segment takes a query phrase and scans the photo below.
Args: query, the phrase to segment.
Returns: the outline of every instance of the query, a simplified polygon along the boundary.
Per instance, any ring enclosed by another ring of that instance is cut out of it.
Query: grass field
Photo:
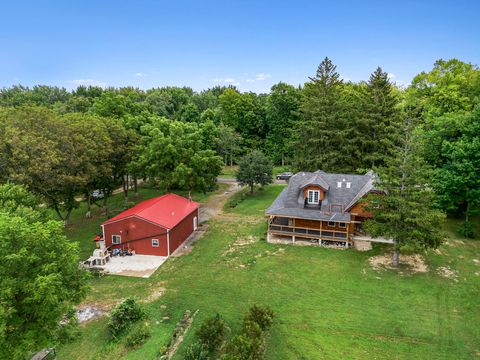
[[[275,320],[267,345],[267,359],[471,359],[480,357],[480,313],[478,303],[480,284],[480,241],[461,239],[451,233],[449,241],[436,252],[430,251],[425,256],[430,271],[422,274],[401,275],[392,271],[377,271],[370,268],[368,258],[387,249],[380,247],[365,253],[347,250],[267,244],[264,240],[266,229],[263,211],[282,189],[282,185],[271,185],[257,192],[255,196],[248,196],[235,207],[209,222],[209,227],[204,237],[196,243],[192,252],[182,257],[169,259],[150,279],[143,279],[108,276],[91,280],[91,290],[85,303],[111,305],[130,295],[145,298],[162,288],[167,290],[157,299],[145,304],[154,335],[143,347],[129,352],[122,343],[107,343],[105,317],[81,327],[81,334],[78,339],[58,349],[58,359],[155,359],[159,349],[167,340],[185,310],[200,310],[193,324],[194,329],[206,317],[219,311],[235,332],[239,328],[243,314],[251,304],[269,304],[275,312]],[[457,272],[457,280],[445,278],[437,274],[437,268],[446,266]],[[77,232],[85,231],[80,218],[77,227],[69,229],[69,237],[85,241]],[[193,331],[189,331],[175,358],[181,360],[185,346],[191,343]]]

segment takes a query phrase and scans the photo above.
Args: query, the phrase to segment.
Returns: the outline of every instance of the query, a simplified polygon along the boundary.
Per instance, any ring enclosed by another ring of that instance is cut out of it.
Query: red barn
[[[199,216],[199,204],[175,194],[168,194],[147,200],[102,223],[103,235],[107,248],[132,249],[137,254],[148,255],[169,256],[197,229]]]

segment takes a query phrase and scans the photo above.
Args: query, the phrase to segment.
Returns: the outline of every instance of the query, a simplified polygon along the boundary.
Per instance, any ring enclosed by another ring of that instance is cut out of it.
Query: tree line
[[[103,189],[107,197],[115,187],[137,181],[141,178],[148,178],[166,189],[177,188],[206,191],[212,188],[223,164],[233,165],[253,150],[262,151],[275,165],[287,165],[294,170],[317,170],[358,173],[386,165],[402,142],[404,118],[410,118],[418,153],[433,170],[429,183],[437,192],[439,205],[445,210],[464,215],[467,223],[480,207],[479,161],[478,157],[480,78],[478,67],[458,60],[438,60],[431,71],[418,74],[407,88],[398,87],[380,67],[374,70],[367,81],[354,82],[342,80],[332,61],[325,57],[313,76],[302,86],[294,86],[281,82],[273,86],[268,94],[242,93],[234,87],[214,87],[197,93],[188,87],[165,87],[146,90],[129,87],[120,88],[80,87],[72,91],[57,87],[45,86],[24,87],[19,85],[0,90],[1,182],[11,181],[26,184],[31,190],[40,195],[66,220],[76,203],[74,197],[81,193],[88,197],[92,189]]]

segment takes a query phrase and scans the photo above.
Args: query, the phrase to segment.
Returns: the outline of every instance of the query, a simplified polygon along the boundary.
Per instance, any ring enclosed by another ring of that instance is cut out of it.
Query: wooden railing
[[[274,223],[269,225],[269,230],[278,233],[282,233],[286,235],[291,235],[311,237],[320,238],[329,238],[339,240],[344,240],[344,241],[348,239],[348,235],[346,231],[328,230],[313,229],[309,228],[297,227],[275,224]]]

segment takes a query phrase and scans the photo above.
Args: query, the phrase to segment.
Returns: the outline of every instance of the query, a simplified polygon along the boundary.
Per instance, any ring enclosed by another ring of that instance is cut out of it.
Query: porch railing
[[[311,237],[326,238],[330,238],[342,240],[347,240],[347,233],[338,231],[328,230],[323,230],[307,228],[287,226],[286,225],[270,224],[269,230],[279,233],[283,233],[286,235],[294,235]]]

